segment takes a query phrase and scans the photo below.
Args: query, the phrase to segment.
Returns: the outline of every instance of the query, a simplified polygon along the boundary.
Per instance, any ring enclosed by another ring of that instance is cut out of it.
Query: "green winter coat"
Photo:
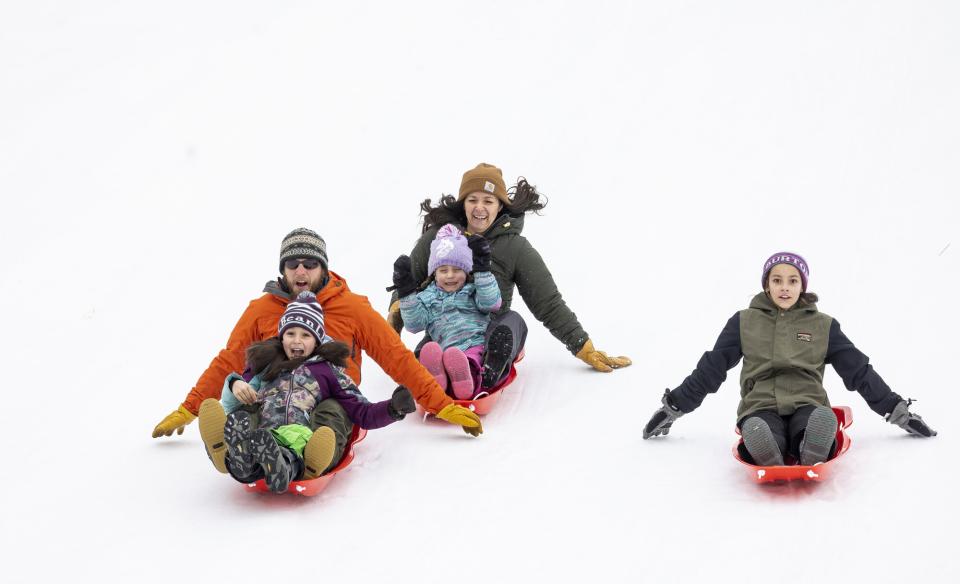
[[[744,358],[740,381],[742,398],[738,410],[738,421],[759,410],[775,410],[781,416],[792,415],[799,406],[808,404],[829,406],[829,400],[823,385],[823,376],[832,320],[832,317],[818,311],[815,304],[795,305],[784,312],[764,293],[759,293],[752,300],[749,308],[740,312],[740,341]]]
[[[515,285],[524,302],[536,319],[545,325],[556,338],[562,342],[571,353],[577,354],[589,338],[574,314],[567,306],[541,256],[521,233],[524,225],[524,215],[516,217],[503,214],[496,219],[483,235],[490,241],[492,254],[491,269],[498,283],[502,299],[501,312],[510,309]],[[441,226],[431,228],[420,237],[410,255],[414,280],[425,283],[429,277],[427,270],[431,244]]]

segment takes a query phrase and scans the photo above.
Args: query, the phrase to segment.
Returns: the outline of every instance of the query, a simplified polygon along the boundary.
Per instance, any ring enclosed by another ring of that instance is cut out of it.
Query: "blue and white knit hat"
[[[447,224],[440,229],[430,247],[430,254],[428,264],[428,274],[432,275],[438,267],[445,265],[456,267],[470,273],[473,267],[473,254],[467,243],[466,239],[458,229],[453,224]]]
[[[323,311],[314,294],[309,291],[301,291],[297,298],[289,303],[279,321],[278,333],[281,337],[287,329],[294,327],[300,327],[309,331],[316,339],[319,345],[325,336]]]

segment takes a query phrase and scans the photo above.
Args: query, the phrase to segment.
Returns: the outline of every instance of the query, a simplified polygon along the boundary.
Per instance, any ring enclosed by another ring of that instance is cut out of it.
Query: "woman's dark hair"
[[[433,227],[453,223],[464,227],[467,223],[463,201],[459,201],[452,195],[446,194],[441,196],[434,207],[430,199],[425,199],[420,205],[420,209],[423,215],[423,225],[422,232],[426,232]],[[503,205],[498,215],[507,214],[516,217],[528,212],[539,213],[546,205],[548,201],[546,196],[537,192],[536,187],[528,183],[524,177],[520,177],[516,185],[508,190],[508,197],[511,202],[507,205]]]
[[[263,341],[251,344],[246,351],[247,366],[253,373],[259,373],[263,381],[271,381],[283,372],[292,371],[309,359],[316,356],[335,365],[342,367],[346,366],[346,360],[350,353],[349,347],[341,342],[335,341],[319,344],[310,355],[293,359],[287,359],[280,337],[274,337]]]

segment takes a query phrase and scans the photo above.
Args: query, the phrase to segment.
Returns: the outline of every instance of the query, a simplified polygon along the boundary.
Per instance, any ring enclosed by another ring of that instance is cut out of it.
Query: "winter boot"
[[[224,439],[224,428],[226,420],[226,414],[220,402],[212,397],[203,401],[199,409],[199,430],[209,458],[220,473],[227,473],[225,461],[227,449]]]
[[[228,455],[226,464],[232,476],[239,479],[249,477],[254,474],[257,468],[257,463],[252,454],[250,439],[252,435],[250,413],[239,409],[227,416],[227,420],[223,432],[224,440],[227,446]]]
[[[769,426],[764,420],[758,417],[750,417],[741,425],[741,432],[744,444],[753,459],[755,464],[759,466],[782,466],[784,463],[782,454]]]
[[[499,325],[491,332],[485,350],[484,369],[483,367],[481,386],[485,388],[493,388],[502,377],[505,370],[509,363],[513,348],[514,339],[511,329],[505,325]]]
[[[443,391],[447,391],[447,377],[443,365],[443,351],[437,342],[428,342],[421,348],[419,358],[421,363],[436,380]]]
[[[800,444],[800,464],[808,466],[827,461],[836,437],[838,422],[835,414],[830,407],[819,406],[811,414],[808,420],[803,438]]]
[[[303,480],[308,480],[321,476],[333,461],[336,447],[336,437],[334,431],[325,425],[314,431],[306,445],[303,454],[305,467],[303,476]]]
[[[270,491],[277,493],[284,493],[294,479],[295,467],[288,459],[284,451],[286,450],[279,445],[270,430],[258,429],[253,432],[250,442],[255,460],[262,467],[265,474],[265,482]]]
[[[443,365],[449,377],[453,395],[456,399],[463,400],[467,400],[471,399],[474,393],[474,382],[468,361],[466,355],[459,349],[455,347],[451,347],[443,352]]]

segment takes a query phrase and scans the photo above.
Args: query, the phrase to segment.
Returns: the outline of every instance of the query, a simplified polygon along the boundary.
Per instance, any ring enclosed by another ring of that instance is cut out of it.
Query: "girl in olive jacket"
[[[833,366],[849,390],[859,392],[872,410],[914,435],[928,437],[937,435],[920,417],[908,411],[910,401],[893,392],[869,363],[869,359],[845,336],[836,320],[816,309],[817,295],[807,291],[809,272],[808,263],[798,254],[782,252],[773,255],[765,262],[761,280],[763,291],[755,296],[747,309],[737,312],[727,323],[712,350],[704,353],[695,370],[674,390],[665,392],[661,404],[643,430],[643,439],[668,433],[675,419],[698,408],[708,393],[715,393],[726,378],[726,372],[744,358],[740,381],[741,395],[737,422],[749,457],[758,465],[783,465],[785,460],[810,465],[828,460],[834,448],[837,420],[823,386],[823,372],[827,362]]]

